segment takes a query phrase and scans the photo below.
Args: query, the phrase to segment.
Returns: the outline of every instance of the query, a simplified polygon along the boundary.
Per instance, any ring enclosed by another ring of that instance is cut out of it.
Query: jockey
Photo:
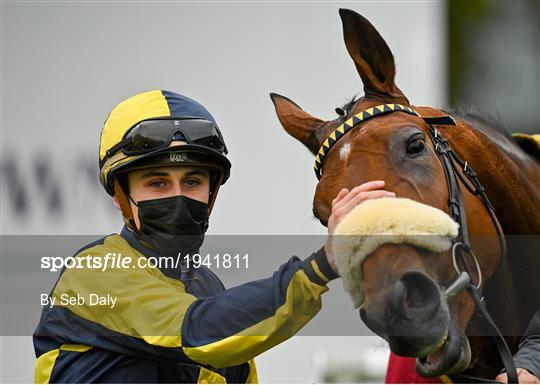
[[[223,137],[214,118],[201,104],[182,95],[162,90],[154,90],[136,95],[122,102],[111,111],[102,130],[99,153],[100,181],[122,215],[125,225],[120,233],[107,236],[80,249],[74,258],[88,263],[81,268],[64,268],[50,296],[56,305],[43,308],[41,318],[33,336],[36,355],[35,378],[36,383],[62,382],[79,383],[85,382],[144,383],[170,382],[213,383],[257,383],[257,373],[253,358],[295,334],[321,309],[321,295],[328,290],[328,282],[337,278],[329,243],[303,260],[295,256],[288,259],[269,277],[226,289],[218,277],[204,266],[195,269],[186,256],[198,252],[204,238],[220,186],[228,180],[231,166]],[[333,203],[329,226],[330,234],[341,218],[364,199],[394,195],[381,189],[384,182],[369,182],[350,191],[343,189]],[[148,259],[180,258],[180,266],[150,267]],[[108,256],[116,258],[114,267],[104,268]],[[91,304],[92,296],[107,299],[107,303]],[[73,296],[83,301],[62,301]]]

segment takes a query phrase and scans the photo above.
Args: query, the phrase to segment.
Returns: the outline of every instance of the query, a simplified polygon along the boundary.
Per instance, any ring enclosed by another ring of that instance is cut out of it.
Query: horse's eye
[[[408,142],[407,147],[407,154],[410,155],[417,155],[423,152],[425,148],[425,140],[422,138],[416,138]]]

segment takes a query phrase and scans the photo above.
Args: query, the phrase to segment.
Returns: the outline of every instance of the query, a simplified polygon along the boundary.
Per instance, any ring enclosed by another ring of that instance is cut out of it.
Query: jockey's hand
[[[332,211],[328,221],[328,236],[325,245],[325,252],[329,263],[333,269],[333,270],[337,272],[337,270],[332,252],[332,237],[337,225],[352,209],[365,200],[386,197],[395,197],[395,193],[384,190],[382,189],[386,182],[379,180],[375,180],[359,185],[350,190],[343,188],[332,202]]]
[[[517,368],[518,380],[519,384],[540,384],[540,379],[535,376],[528,371],[527,369],[521,368]],[[500,382],[503,383],[508,383],[508,377],[506,373],[502,373],[495,378],[495,380]]]

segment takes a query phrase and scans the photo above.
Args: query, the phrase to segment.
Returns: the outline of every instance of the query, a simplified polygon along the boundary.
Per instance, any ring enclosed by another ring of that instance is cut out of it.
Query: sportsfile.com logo
[[[182,152],[171,152],[170,155],[170,160],[173,162],[183,162],[187,160],[187,154]]]

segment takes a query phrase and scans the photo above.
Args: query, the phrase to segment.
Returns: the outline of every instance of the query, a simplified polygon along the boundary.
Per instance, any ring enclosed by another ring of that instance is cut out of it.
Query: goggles
[[[121,141],[117,144],[108,150],[102,162],[103,163],[110,157],[120,151],[129,156],[136,155],[141,155],[156,151],[160,149],[167,148],[173,140],[184,141],[189,144],[202,146],[213,150],[217,152],[227,154],[228,152],[221,133],[213,122],[195,117],[167,117],[163,118],[155,118],[141,121],[126,131]]]

